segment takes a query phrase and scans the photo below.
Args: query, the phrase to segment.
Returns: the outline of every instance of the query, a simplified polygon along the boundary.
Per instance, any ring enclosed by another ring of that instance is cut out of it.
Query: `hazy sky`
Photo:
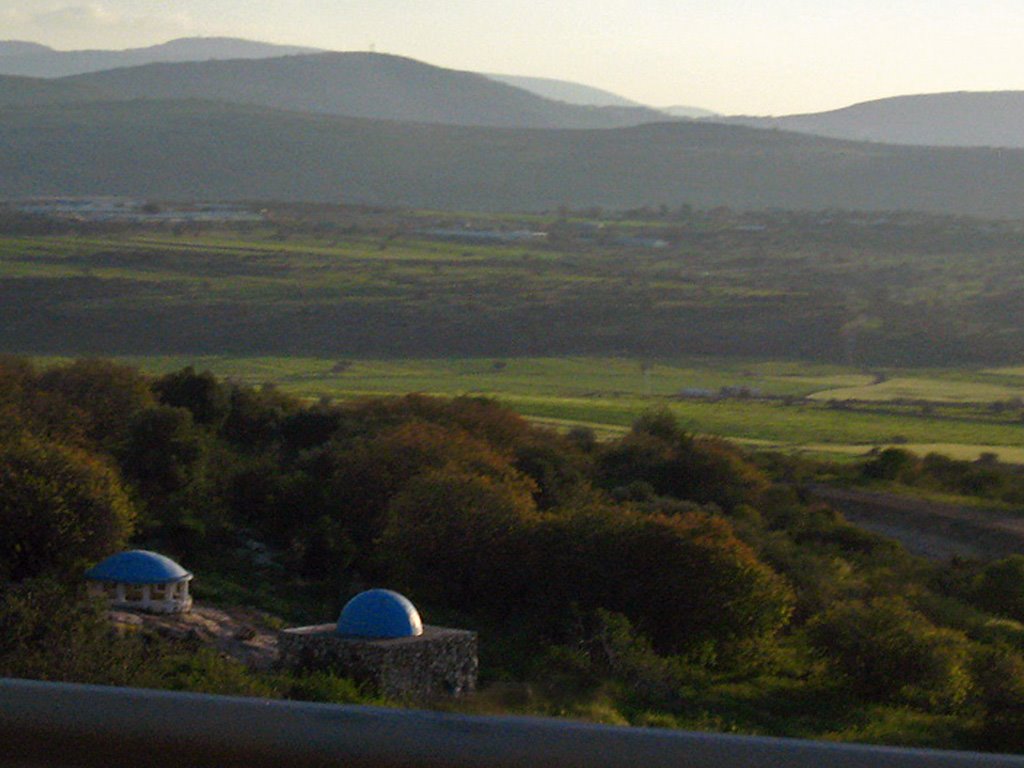
[[[1024,89],[1024,0],[614,0],[94,0],[0,0],[0,39],[29,39],[63,49],[137,47],[189,35],[224,35],[344,50],[376,49],[458,69],[563,78],[591,84],[655,106],[686,104],[728,113],[781,114],[828,109],[889,95],[956,90]]]

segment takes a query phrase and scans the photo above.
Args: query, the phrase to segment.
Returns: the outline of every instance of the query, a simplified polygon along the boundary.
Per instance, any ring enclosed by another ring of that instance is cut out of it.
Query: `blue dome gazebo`
[[[189,611],[193,601],[189,593],[189,583],[194,576],[174,561],[161,554],[144,550],[130,550],[110,556],[85,573],[85,577],[90,583],[90,592],[95,595],[105,597],[110,601],[111,607],[159,613],[175,613]]]
[[[351,599],[344,607],[338,621],[336,631],[338,635],[368,638],[386,638],[417,637],[423,635],[423,627],[420,615],[412,602],[399,593],[385,589],[372,589],[360,593]]]

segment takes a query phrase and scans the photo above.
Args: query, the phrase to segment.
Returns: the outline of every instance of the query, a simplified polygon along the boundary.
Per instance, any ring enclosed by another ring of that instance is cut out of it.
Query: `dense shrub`
[[[988,611],[1020,621],[1024,621],[1024,555],[1013,555],[1004,559],[993,562],[984,567],[974,590],[976,601]]]
[[[917,469],[917,459],[913,454],[905,450],[896,448],[886,448],[864,464],[862,471],[866,478],[878,480],[897,480],[912,477]]]
[[[727,521],[698,512],[668,516],[645,514],[631,509],[594,504],[545,515],[530,542],[530,569],[538,590],[531,603],[535,612],[555,617],[564,615],[565,606],[575,603],[586,609],[602,608],[625,615],[662,651],[692,650],[708,642],[725,645],[770,637],[787,623],[792,609],[792,593],[783,580],[755,557],[753,552],[735,536]]]
[[[957,632],[936,627],[923,615],[898,598],[877,598],[867,601],[852,601],[838,604],[812,621],[808,628],[812,642],[853,689],[868,697],[916,704],[939,710],[954,709],[965,701],[970,691],[971,682],[968,670],[968,646],[965,638]]]
[[[761,495],[769,486],[767,479],[758,469],[743,458],[735,446],[716,438],[695,437],[686,433],[668,412],[653,412],[642,417],[624,439],[609,446],[599,458],[600,483],[606,488],[615,489],[640,481],[648,483],[656,493],[702,503],[713,503],[730,512],[745,504],[757,505]]]
[[[982,745],[987,749],[1014,751],[1021,749],[1021,739],[1024,732],[1024,655],[1004,645],[977,648],[972,661],[972,670],[976,683],[977,697],[983,709],[981,728]]]
[[[113,634],[105,612],[99,604],[81,597],[78,590],[49,579],[30,579],[17,584],[7,584],[0,592],[0,677],[13,677],[59,681],[90,682],[127,685],[133,683],[147,662],[144,648],[136,638],[120,639]]]

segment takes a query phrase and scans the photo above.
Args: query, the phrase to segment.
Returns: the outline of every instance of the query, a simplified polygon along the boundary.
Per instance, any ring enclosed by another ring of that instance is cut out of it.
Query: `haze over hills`
[[[328,52],[320,49],[285,46],[228,37],[208,37],[204,38],[182,38],[153,46],[123,50],[58,51],[39,43],[24,41],[0,41],[0,75],[49,78],[69,76],[128,66],[139,66],[152,63],[191,62],[215,60],[277,58],[285,56]],[[650,109],[645,105],[600,88],[560,79],[496,74],[485,74],[487,78],[516,87],[547,99],[583,106],[616,107]],[[677,113],[674,107],[664,111],[667,115],[683,117],[709,116],[715,113],[704,110],[684,107]]]
[[[181,38],[158,45],[121,50],[86,50],[60,51],[35,43],[20,41],[0,41],[0,74],[48,78],[161,62],[200,61],[214,59],[256,59],[316,52],[320,49],[294,46],[286,46],[226,37]]]
[[[403,57],[363,52],[347,53],[326,53],[255,60],[225,60],[156,64],[121,68],[64,78],[57,82],[86,87],[116,100],[139,98],[174,99],[201,99],[355,117],[416,122],[513,127],[558,128],[608,128],[672,119],[647,108],[587,107],[555,102],[478,74],[436,67]]]
[[[477,210],[550,210],[562,205],[622,208],[661,204],[749,208],[909,210],[1024,217],[1024,151],[914,148],[849,142],[735,126],[688,122],[659,124],[612,130],[544,131],[456,127],[332,117],[205,102],[134,101],[46,106],[0,111],[0,130],[9,151],[0,154],[0,199],[48,195],[120,195],[164,199],[227,199],[335,201]]]
[[[789,130],[836,138],[911,145],[1024,147],[1024,91],[936,93],[880,99],[826,112],[774,117],[725,116],[694,106],[648,107],[603,89],[559,79],[493,74],[483,75],[488,81],[515,87],[505,92],[489,90],[471,73],[444,69],[400,57],[359,52],[340,53],[226,37],[180,38],[159,45],[121,50],[58,51],[35,42],[0,40],[0,75],[50,78],[94,74],[97,82],[83,79],[62,87],[68,99],[199,98],[360,117],[473,125],[560,128],[620,127],[670,119],[707,119],[761,128]],[[0,104],[31,104],[34,98],[29,83],[0,82]],[[40,89],[36,103],[54,103],[59,88]],[[317,66],[287,60],[323,55]],[[152,64],[181,65],[181,69],[159,69]],[[446,84],[442,72],[452,77]]]
[[[484,73],[486,77],[531,92],[549,99],[577,105],[588,106],[645,107],[647,106],[606,90],[562,79]]]
[[[765,128],[776,128],[838,138],[899,144],[930,146],[967,146],[1024,147],[1024,91],[1002,91],[998,92],[958,92],[901,96],[860,103],[842,109],[819,113],[765,118],[743,116],[728,118],[729,122]]]
[[[719,113],[702,108],[684,105],[675,105],[666,107],[659,108],[659,111],[672,116],[693,119],[709,118],[718,117]]]

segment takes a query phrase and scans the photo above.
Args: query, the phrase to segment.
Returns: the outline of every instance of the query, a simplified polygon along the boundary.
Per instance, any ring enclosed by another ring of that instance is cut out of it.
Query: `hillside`
[[[157,62],[174,62],[216,59],[252,59],[310,53],[317,49],[292,46],[285,46],[226,37],[183,38],[152,46],[122,50],[86,50],[60,51],[35,43],[19,41],[0,41],[0,74],[48,78],[65,76],[120,67],[128,67]]]
[[[570,128],[607,128],[671,119],[660,113],[642,108],[607,108],[576,106],[553,101],[473,73],[445,69],[398,56],[358,52],[293,56],[270,59],[191,62],[124,68],[67,78],[61,82],[94,88],[109,94],[111,99],[203,99],[319,113],[399,121],[507,127]]]
[[[1024,91],[1003,91],[999,92],[964,92],[903,96],[871,101],[832,111],[772,118],[741,117],[729,118],[730,122],[760,127],[797,131],[831,137],[864,141],[931,146],[959,146],[1024,147]]]
[[[25,77],[0,75],[0,108],[21,107],[77,103],[77,102],[103,100],[110,97],[106,92],[85,84]]]
[[[545,98],[572,104],[590,106],[643,107],[639,102],[633,101],[606,90],[583,84],[559,79],[549,78],[485,73],[486,77],[536,94]]]
[[[986,150],[908,148],[863,144],[704,123],[659,124],[609,131],[532,131],[403,124],[272,111],[258,108],[195,102],[134,101],[38,107],[0,111],[0,129],[9,151],[0,155],[0,197],[115,194],[176,199],[267,199],[365,202],[422,207],[521,210],[554,209],[561,205],[620,207],[662,204],[751,208],[915,210],[1003,216],[1024,216],[1024,153]]]

